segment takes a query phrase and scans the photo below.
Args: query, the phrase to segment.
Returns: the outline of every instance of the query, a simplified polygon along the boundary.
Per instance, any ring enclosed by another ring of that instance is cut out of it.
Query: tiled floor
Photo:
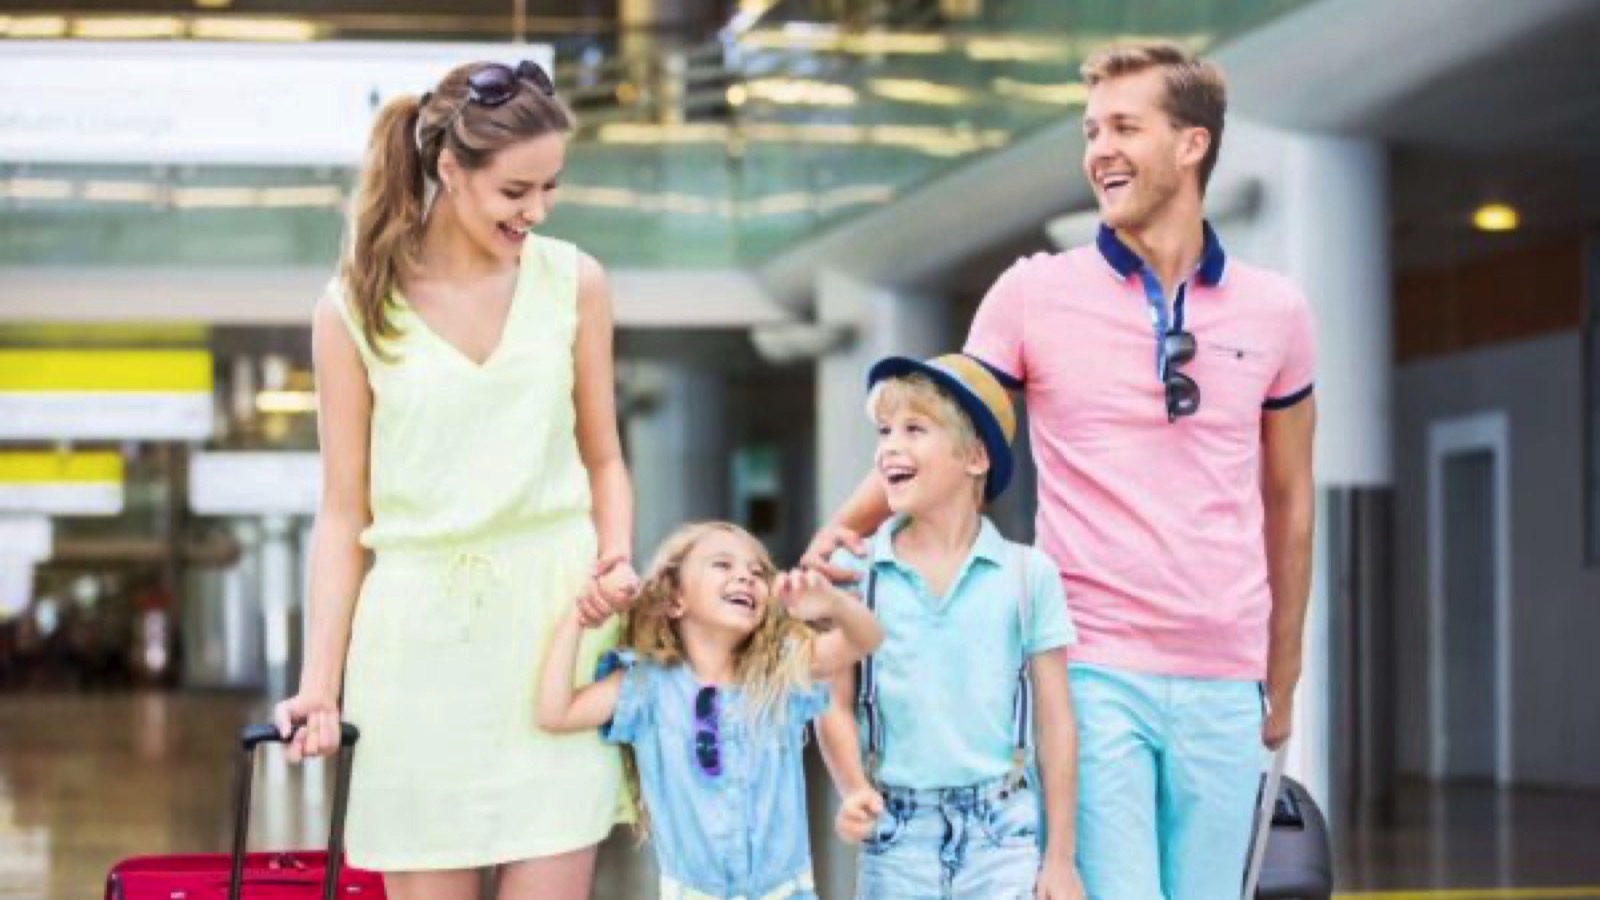
[[[0,694],[0,898],[91,898],[99,896],[106,871],[119,858],[140,854],[222,850],[229,840],[234,737],[240,725],[264,715],[265,703],[234,694]],[[1484,788],[1433,789],[1421,784],[1404,791],[1395,825],[1362,829],[1341,847],[1340,889],[1396,900],[1440,896],[1456,899],[1599,897],[1600,871],[1600,795],[1529,791],[1506,793]],[[292,769],[268,752],[259,767],[251,847],[316,846],[322,839],[327,807],[328,771]],[[649,866],[626,834],[619,834],[604,848],[596,895],[607,900],[651,896]],[[851,859],[842,847],[818,836],[818,880],[824,886],[844,883]],[[1415,893],[1424,889],[1514,887],[1516,892]]]

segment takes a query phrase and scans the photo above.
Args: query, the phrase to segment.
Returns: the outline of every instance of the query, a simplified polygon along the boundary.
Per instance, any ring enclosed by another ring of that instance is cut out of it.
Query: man
[[[1018,261],[992,288],[977,313],[965,349],[1026,397],[1039,484],[1038,543],[1059,565],[1080,636],[1068,674],[1081,732],[1078,864],[1090,896],[1102,898],[1229,898],[1239,896],[1264,745],[1275,750],[1288,739],[1310,581],[1314,346],[1309,305],[1288,280],[1229,258],[1203,215],[1203,195],[1220,150],[1226,102],[1220,69],[1169,44],[1108,48],[1087,61],[1084,173],[1093,187],[1104,223],[1094,245]],[[825,558],[840,545],[862,550],[858,535],[875,529],[887,514],[882,488],[870,477],[811,545],[805,562],[844,578]]]

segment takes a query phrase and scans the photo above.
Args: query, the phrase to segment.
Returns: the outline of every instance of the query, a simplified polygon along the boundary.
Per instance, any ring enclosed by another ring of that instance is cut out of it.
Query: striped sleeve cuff
[[[1290,408],[1300,403],[1312,394],[1314,389],[1314,384],[1309,384],[1302,389],[1286,396],[1275,398],[1268,398],[1263,404],[1263,409],[1270,411],[1277,411]]]

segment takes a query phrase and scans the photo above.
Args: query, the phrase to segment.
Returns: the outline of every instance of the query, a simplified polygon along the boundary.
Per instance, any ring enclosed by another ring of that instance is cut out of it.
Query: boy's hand
[[[840,839],[851,844],[859,844],[871,836],[877,821],[882,813],[884,805],[881,795],[869,786],[851,791],[843,797],[835,823],[836,832]]]
[[[1036,883],[1035,894],[1036,900],[1084,900],[1086,894],[1077,870],[1071,861],[1052,858],[1047,856]]]
[[[833,617],[841,603],[855,602],[850,596],[837,588],[820,572],[808,570],[796,570],[780,574],[775,583],[774,590],[790,615],[801,621],[814,622]]]
[[[826,579],[835,584],[852,584],[862,579],[861,573],[833,565],[828,560],[836,550],[843,548],[860,557],[865,557],[868,551],[867,543],[858,533],[842,525],[830,525],[823,528],[815,535],[800,561],[800,568],[820,572]]]

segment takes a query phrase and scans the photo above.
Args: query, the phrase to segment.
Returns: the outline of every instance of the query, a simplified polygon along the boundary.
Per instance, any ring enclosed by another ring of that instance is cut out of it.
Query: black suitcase
[[[1288,777],[1283,777],[1273,812],[1255,896],[1259,900],[1330,900],[1333,890],[1332,848],[1325,817],[1303,785]]]

